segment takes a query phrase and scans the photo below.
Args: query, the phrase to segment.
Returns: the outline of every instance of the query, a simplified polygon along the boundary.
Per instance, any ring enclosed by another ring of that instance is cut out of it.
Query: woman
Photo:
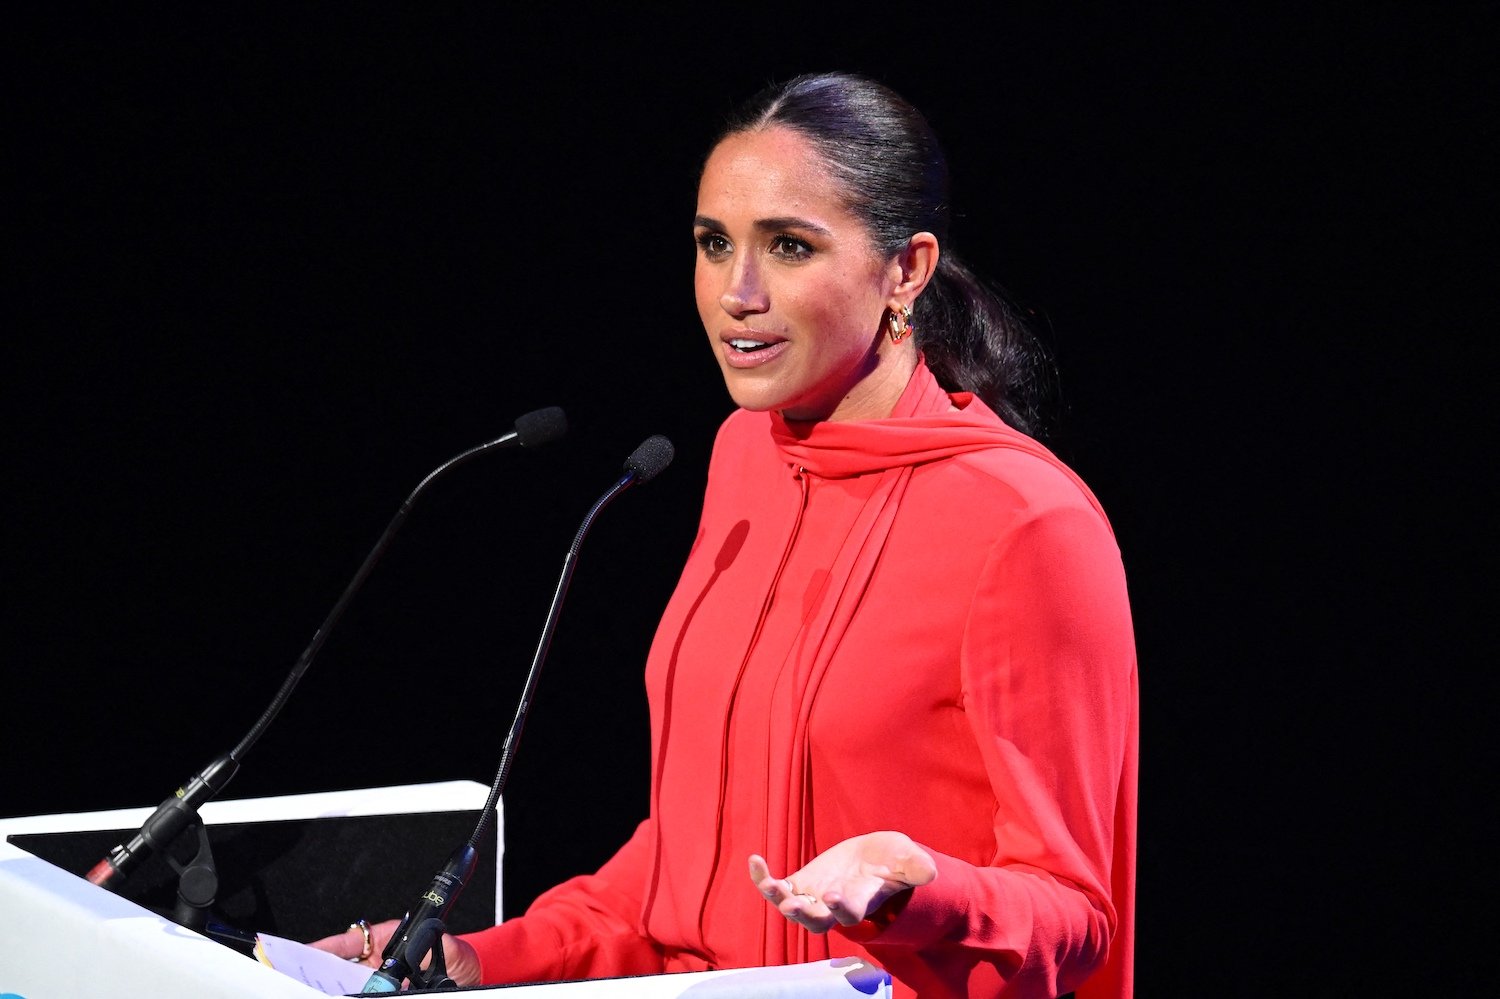
[[[522,918],[447,942],[448,969],[460,983],[532,981],[770,965],[860,954],[890,971],[902,996],[1131,994],[1136,750],[1136,661],[1121,561],[1103,512],[1082,482],[1026,433],[1036,415],[1037,354],[1010,312],[947,252],[947,168],[922,116],[886,87],[856,76],[804,76],[755,96],[731,121],[703,165],[695,222],[697,307],[737,410],[719,430],[697,540],[656,635],[646,668],[653,755],[650,816],[597,874],[573,879],[541,896]],[[364,939],[353,931],[318,944],[352,956]],[[367,960],[375,965],[393,924],[375,926]]]

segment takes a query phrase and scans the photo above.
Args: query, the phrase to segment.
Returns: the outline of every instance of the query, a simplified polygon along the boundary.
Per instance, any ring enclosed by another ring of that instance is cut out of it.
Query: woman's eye
[[[703,233],[694,238],[703,253],[710,258],[719,258],[728,254],[731,248],[727,239],[722,234],[714,233]]]
[[[773,255],[792,260],[801,260],[811,256],[812,248],[804,241],[791,236],[782,234],[774,237],[770,245],[770,251]]]

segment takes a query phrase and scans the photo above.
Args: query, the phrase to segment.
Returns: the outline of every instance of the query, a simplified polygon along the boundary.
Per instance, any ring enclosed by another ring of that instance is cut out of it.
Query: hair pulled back
[[[939,383],[948,391],[973,391],[1014,428],[1039,436],[1054,377],[1050,358],[1004,295],[978,278],[947,248],[950,218],[948,165],[935,133],[919,111],[891,89],[871,79],[848,73],[805,74],[761,90],[730,114],[715,144],[733,134],[782,126],[804,135],[819,151],[843,189],[846,207],[864,222],[878,248],[889,256],[903,250],[914,233],[927,230],[937,237],[941,250],[937,271],[912,308],[917,343]]]

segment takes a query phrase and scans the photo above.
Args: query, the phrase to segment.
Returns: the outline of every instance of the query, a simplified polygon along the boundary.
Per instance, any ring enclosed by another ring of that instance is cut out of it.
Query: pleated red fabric
[[[740,410],[726,421],[716,442],[698,537],[648,656],[646,684],[652,719],[651,815],[605,867],[544,894],[524,917],[470,937],[480,949],[487,981],[524,981],[779,964],[858,954],[889,969],[902,996],[1131,995],[1138,701],[1134,645],[1122,562],[1103,511],[1089,489],[1044,447],[1010,428],[976,398],[946,394],[920,366],[891,418],[805,425]],[[745,867],[749,853],[763,854],[777,874],[789,874],[846,837],[886,829],[905,831],[938,859],[939,878],[903,897],[898,911],[845,932],[813,935],[786,921],[755,892]]]

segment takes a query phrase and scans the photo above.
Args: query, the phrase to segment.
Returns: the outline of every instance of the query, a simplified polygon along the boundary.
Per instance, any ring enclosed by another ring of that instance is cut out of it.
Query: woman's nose
[[[728,279],[720,298],[721,307],[732,316],[766,312],[769,304],[768,295],[757,269],[752,263],[742,260],[734,263],[729,272]]]

